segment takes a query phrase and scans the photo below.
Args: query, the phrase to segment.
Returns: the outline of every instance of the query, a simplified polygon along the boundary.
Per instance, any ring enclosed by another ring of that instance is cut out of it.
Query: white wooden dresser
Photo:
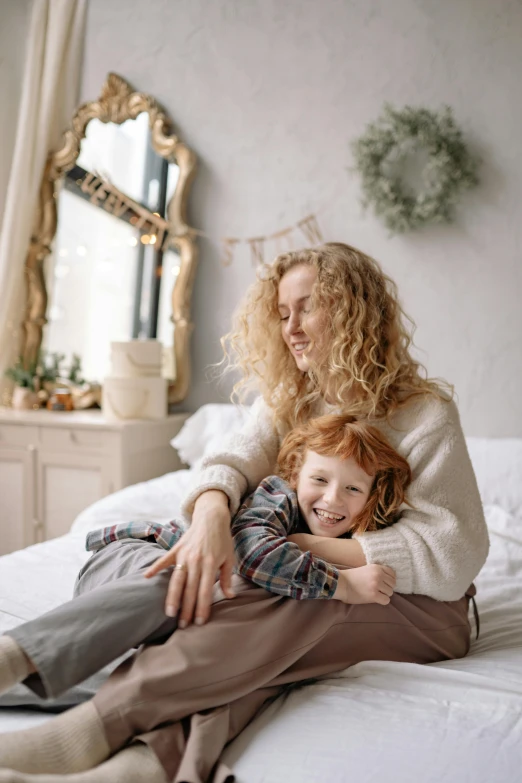
[[[126,486],[179,469],[182,465],[176,452],[168,443],[176,435],[189,414],[175,414],[160,420],[126,420],[114,423],[105,421],[100,411],[49,412],[45,411],[17,411],[0,407],[0,555],[64,534],[69,530],[77,514],[96,500]]]

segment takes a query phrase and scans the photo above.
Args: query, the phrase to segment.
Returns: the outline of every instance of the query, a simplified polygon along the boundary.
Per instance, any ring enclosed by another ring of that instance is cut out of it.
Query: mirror
[[[82,359],[82,375],[90,381],[102,381],[110,368],[110,342],[155,337],[165,346],[164,375],[170,379],[169,402],[178,402],[187,394],[189,379],[188,339],[191,331],[190,301],[196,261],[194,233],[185,222],[186,194],[195,169],[195,155],[170,132],[167,116],[152,97],[134,91],[122,78],[110,73],[99,101],[79,107],[61,148],[49,157],[41,189],[37,226],[26,261],[28,297],[22,357],[28,362],[37,355],[40,348],[70,356],[77,353]]]

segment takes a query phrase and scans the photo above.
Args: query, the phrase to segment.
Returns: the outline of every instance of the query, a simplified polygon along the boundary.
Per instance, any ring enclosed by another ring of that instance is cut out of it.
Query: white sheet
[[[486,783],[519,783],[522,775],[522,519],[497,506],[486,508],[492,546],[488,561],[477,582],[482,634],[466,659],[423,667],[411,664],[372,662],[359,664],[324,682],[296,690],[261,715],[227,750],[225,758],[237,772],[239,783],[303,783],[353,781],[360,783]],[[154,519],[166,521],[175,515],[189,476],[186,470],[131,487],[97,503],[78,517],[70,535],[14,553],[0,560],[0,633],[70,598],[76,573],[88,555],[82,549],[86,530],[125,519]],[[46,720],[49,716],[20,709],[1,709],[0,731],[9,731]]]

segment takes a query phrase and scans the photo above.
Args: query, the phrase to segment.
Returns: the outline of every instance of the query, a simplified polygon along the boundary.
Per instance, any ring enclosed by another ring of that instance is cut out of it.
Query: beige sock
[[[0,735],[0,767],[21,772],[41,774],[47,773],[68,774],[91,769],[109,757],[110,751],[100,717],[94,705],[89,701],[67,711],[36,727]]]
[[[2,635],[0,638],[0,693],[2,693],[25,679],[29,673],[29,662],[22,649],[14,639],[7,635]]]
[[[120,751],[103,764],[87,771],[69,775],[38,775],[26,774],[9,770],[0,770],[0,783],[168,783],[165,771],[154,753],[148,746],[141,743],[136,743]]]

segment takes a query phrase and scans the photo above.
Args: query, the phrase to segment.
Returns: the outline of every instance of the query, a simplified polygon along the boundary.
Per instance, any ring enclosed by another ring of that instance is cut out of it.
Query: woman
[[[179,614],[179,627],[195,624],[158,647],[150,647],[120,666],[91,702],[16,741],[19,747],[40,755],[42,772],[94,770],[71,776],[70,781],[139,780],[207,781],[225,743],[234,737],[261,707],[290,683],[335,672],[361,660],[380,659],[425,663],[466,655],[471,641],[467,605],[474,592],[472,583],[487,557],[488,538],[480,500],[455,406],[449,388],[425,378],[421,367],[409,354],[410,341],[394,285],[371,258],[345,244],[329,243],[316,249],[282,254],[248,292],[225,345],[231,366],[243,370],[236,393],[254,386],[261,394],[253,407],[251,421],[241,434],[230,438],[222,452],[208,457],[183,507],[193,524],[177,545],[149,570],[150,575],[175,564],[167,599],[167,614]],[[229,524],[242,496],[272,472],[281,439],[292,426],[318,414],[336,410],[370,420],[409,463],[413,474],[408,506],[395,526],[354,536],[333,550],[334,541],[318,542],[321,557],[348,567],[376,563],[394,568],[397,589],[389,605],[348,606],[334,601],[293,601],[238,582],[235,601],[223,599],[232,592],[233,551]],[[51,742],[61,753],[46,761],[44,750]],[[0,773],[0,780],[32,780],[14,773]],[[224,594],[213,584],[218,570]],[[140,740],[118,753],[132,739]],[[212,621],[205,625],[212,605]]]

